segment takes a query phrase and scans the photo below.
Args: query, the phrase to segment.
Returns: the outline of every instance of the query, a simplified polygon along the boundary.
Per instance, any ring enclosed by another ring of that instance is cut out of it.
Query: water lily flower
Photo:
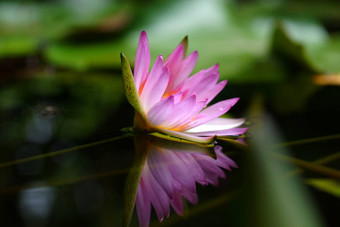
[[[122,54],[122,68],[126,92],[128,99],[136,110],[134,125],[137,129],[149,132],[159,132],[179,138],[204,143],[209,143],[213,141],[215,136],[223,136],[240,135],[246,132],[247,128],[236,128],[244,124],[244,119],[230,119],[219,117],[228,111],[231,107],[235,105],[239,98],[233,98],[218,102],[210,106],[207,106],[214,98],[225,86],[227,81],[218,82],[219,78],[219,65],[217,64],[207,69],[204,69],[195,74],[190,76],[196,64],[199,52],[195,51],[186,57],[187,43],[187,38],[184,39],[165,60],[160,54],[149,72],[150,56],[148,39],[145,31],[142,31],[139,40],[135,61],[133,78],[133,82],[129,77],[132,73],[126,58]]]
[[[216,146],[213,148],[216,156],[216,160],[207,153],[208,148],[204,148],[191,144],[179,144],[157,138],[149,139],[146,152],[146,157],[143,166],[137,190],[136,205],[137,214],[140,226],[145,227],[149,226],[152,205],[160,222],[162,222],[165,217],[169,217],[170,213],[170,205],[178,215],[182,215],[184,211],[183,197],[192,204],[198,203],[198,197],[196,191],[196,183],[203,185],[210,184],[216,186],[219,184],[219,178],[227,178],[223,169],[231,171],[231,167],[237,167],[234,161],[224,155],[220,146]]]

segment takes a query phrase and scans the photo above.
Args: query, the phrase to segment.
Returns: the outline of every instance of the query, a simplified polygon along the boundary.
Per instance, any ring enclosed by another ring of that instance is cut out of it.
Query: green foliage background
[[[229,179],[218,188],[198,187],[200,202],[197,206],[188,205],[183,219],[174,214],[161,225],[188,226],[339,226],[337,214],[340,208],[339,191],[339,134],[340,28],[340,2],[331,0],[320,1],[316,0],[256,0],[194,0],[130,1],[114,0],[58,0],[42,1],[0,1],[0,214],[0,226],[120,226],[123,222],[123,185],[133,162],[134,150],[131,140],[121,140],[79,149],[77,145],[96,142],[120,135],[123,127],[131,126],[134,112],[125,98],[121,74],[121,51],[133,66],[139,34],[144,29],[149,37],[152,63],[160,53],[166,57],[185,36],[189,37],[189,53],[198,49],[199,59],[194,72],[219,63],[221,80],[228,79],[228,85],[215,101],[239,95],[240,101],[230,112],[230,116],[247,117],[250,129],[247,135],[248,149],[240,148],[221,140],[225,152],[241,166],[228,175]],[[25,193],[37,188],[48,192],[53,203],[47,216],[37,219],[22,201]],[[43,158],[17,165],[12,161],[38,155],[43,155],[70,147],[77,148],[68,153],[51,158]],[[138,226],[135,214],[130,225]],[[160,225],[152,215],[152,225]],[[327,85],[317,82],[316,78],[321,78]]]

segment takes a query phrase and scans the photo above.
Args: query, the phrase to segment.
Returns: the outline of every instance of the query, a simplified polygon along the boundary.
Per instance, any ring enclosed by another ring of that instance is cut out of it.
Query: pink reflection
[[[236,168],[237,166],[235,162],[222,153],[222,149],[219,145],[214,147],[214,151],[216,155],[216,159],[210,156],[206,148],[199,147],[191,144],[189,145],[179,146],[174,142],[158,143],[153,141],[147,145],[147,157],[142,171],[137,193],[136,206],[140,227],[149,226],[151,211],[151,206],[153,206],[159,221],[163,221],[164,217],[169,217],[170,213],[170,205],[174,209],[177,214],[182,215],[184,210],[183,203],[183,197],[191,203],[195,204],[199,201],[196,192],[196,182],[202,185],[206,185],[211,184],[217,186],[219,183],[219,178],[227,178],[222,168],[230,171],[232,167]]]

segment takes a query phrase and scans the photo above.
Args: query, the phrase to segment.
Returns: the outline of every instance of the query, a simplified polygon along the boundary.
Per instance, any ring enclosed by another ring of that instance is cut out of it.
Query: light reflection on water
[[[43,223],[48,219],[50,214],[52,210],[55,199],[55,192],[53,188],[49,187],[40,187],[28,189],[21,191],[19,195],[20,211],[21,215],[25,221],[27,226],[45,226]]]
[[[42,117],[38,115],[34,115],[32,119],[28,124],[26,127],[26,134],[27,140],[32,142],[39,143],[43,144],[49,141],[53,135],[54,122],[54,118],[50,118]]]
[[[135,138],[135,145],[137,150],[137,154],[145,153],[143,165],[137,191],[136,204],[137,213],[140,226],[148,226],[150,221],[151,207],[153,207],[157,215],[158,219],[162,222],[165,217],[170,217],[170,205],[178,215],[183,215],[184,209],[183,197],[192,204],[198,203],[198,196],[196,192],[196,183],[203,185],[211,184],[215,186],[219,185],[219,178],[227,178],[223,169],[231,171],[231,167],[237,168],[236,163],[225,155],[222,151],[222,147],[216,145],[213,147],[203,147],[188,143],[180,143],[166,140],[151,136],[147,137],[143,137],[139,138]]]

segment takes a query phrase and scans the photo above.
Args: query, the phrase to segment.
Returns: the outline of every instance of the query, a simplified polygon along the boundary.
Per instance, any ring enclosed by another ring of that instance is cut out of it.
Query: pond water
[[[125,99],[121,88],[119,75],[97,74],[93,75],[60,73],[6,81],[2,86],[1,134],[0,191],[1,226],[122,226],[126,206],[127,180],[130,173],[140,169],[144,184],[144,193],[150,193],[160,200],[164,199],[171,205],[170,216],[160,223],[154,208],[146,201],[138,203],[139,212],[146,219],[150,214],[150,226],[267,226],[278,221],[282,217],[269,221],[258,220],[263,212],[276,218],[278,210],[273,209],[271,214],[272,200],[288,199],[290,208],[299,216],[315,214],[329,226],[336,226],[339,207],[339,199],[312,186],[312,179],[332,179],[333,175],[315,170],[302,165],[307,171],[295,173],[290,179],[300,175],[293,184],[304,188],[292,190],[291,182],[286,182],[287,175],[297,168],[290,166],[291,161],[280,158],[273,159],[271,154],[261,152],[269,148],[271,152],[277,152],[281,155],[290,150],[295,158],[311,162],[336,154],[339,143],[337,136],[313,141],[303,141],[299,144],[283,145],[284,142],[337,134],[336,124],[339,113],[339,100],[336,95],[338,87],[319,87],[300,112],[288,113],[280,111],[280,107],[272,97],[272,86],[250,86],[230,85],[217,98],[239,95],[241,101],[230,112],[237,117],[247,116],[249,129],[246,140],[250,147],[240,146],[229,141],[217,140],[217,146],[221,146],[224,162],[214,163],[220,161],[211,147],[205,148],[190,144],[178,145],[173,141],[165,142],[161,139],[135,138],[129,134],[129,130],[124,128],[131,126],[134,112]],[[178,193],[186,198],[176,204],[167,191],[158,190],[157,186],[165,184],[171,173],[177,183]],[[311,211],[299,214],[298,207],[305,207],[299,202],[313,205]],[[334,158],[325,165],[335,169],[339,167],[339,161]],[[136,210],[132,217],[130,226],[139,226]],[[309,192],[307,197],[298,202],[292,198]],[[27,160],[21,163],[13,162],[30,157],[38,157],[34,160]],[[158,208],[158,217],[168,216]],[[209,165],[202,164],[199,160],[209,160]],[[284,194],[274,188],[283,186]],[[201,164],[200,170],[190,163]],[[150,170],[155,177],[150,180]],[[168,172],[163,170],[166,164]],[[259,215],[253,215],[260,210]],[[283,86],[276,84],[276,88]]]

